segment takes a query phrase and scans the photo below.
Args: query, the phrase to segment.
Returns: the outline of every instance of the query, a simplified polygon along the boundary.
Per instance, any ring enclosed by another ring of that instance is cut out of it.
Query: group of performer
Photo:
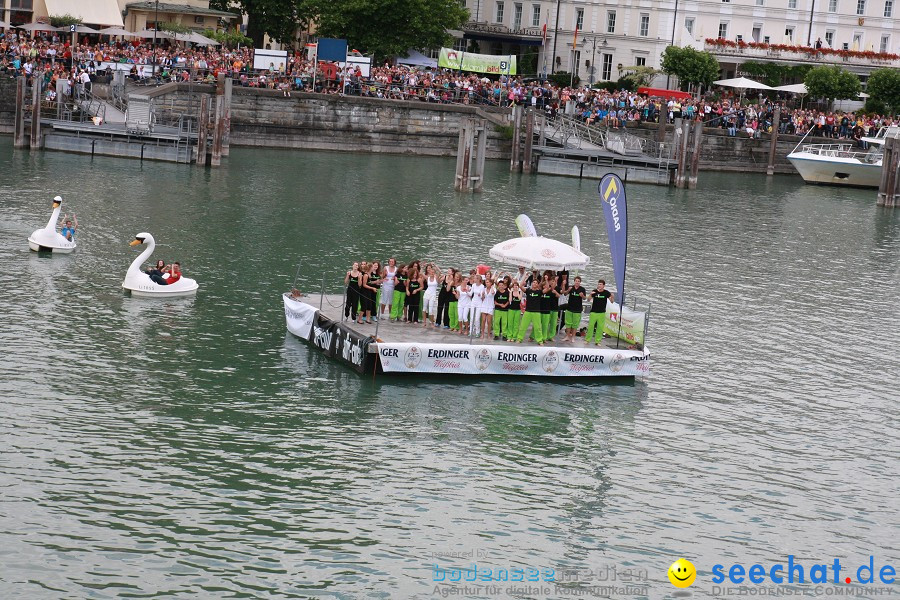
[[[573,342],[580,329],[584,302],[590,298],[591,308],[584,342],[599,345],[604,335],[603,331],[607,302],[615,301],[613,293],[605,289],[605,280],[599,280],[596,288],[589,292],[582,286],[582,277],[576,277],[570,283],[567,271],[529,271],[520,266],[517,273],[501,273],[495,276],[483,265],[471,270],[467,276],[457,269],[451,268],[444,272],[433,263],[422,265],[420,260],[398,265],[394,258],[390,258],[384,267],[379,261],[355,262],[345,275],[346,297],[344,316],[360,324],[373,322],[386,314],[391,321],[448,329],[466,336],[522,343],[530,326],[532,339],[541,345],[554,339],[560,331],[565,330],[564,342]]]

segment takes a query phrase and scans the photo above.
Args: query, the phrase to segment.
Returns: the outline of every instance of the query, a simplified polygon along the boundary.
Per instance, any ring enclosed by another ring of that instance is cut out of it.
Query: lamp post
[[[553,49],[552,57],[551,62],[551,74],[555,73],[556,59],[557,40],[558,36],[559,22],[560,0],[557,0],[556,7],[556,14],[554,30]]]
[[[594,73],[596,58],[597,43],[595,34],[592,32],[591,44],[592,42],[592,51],[590,65],[590,71],[589,75],[590,85],[592,88],[594,81]],[[608,45],[607,41],[603,38],[601,45],[604,49]],[[588,40],[585,35],[582,39],[582,44],[586,44]]]
[[[677,18],[678,0],[675,0],[674,10],[673,15],[673,23],[671,45],[674,46],[675,44],[676,31],[677,23]],[[668,90],[670,82],[670,74],[667,74],[666,87]]]
[[[154,36],[153,40],[152,61],[152,76],[155,80],[156,74],[156,66],[157,58],[156,54],[157,48],[157,33],[159,21],[158,16],[159,0],[156,0],[155,5],[155,13]]]

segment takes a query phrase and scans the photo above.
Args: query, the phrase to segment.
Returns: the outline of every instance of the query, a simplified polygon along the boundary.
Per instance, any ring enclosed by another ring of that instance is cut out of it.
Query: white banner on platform
[[[433,373],[480,375],[565,376],[633,376],[649,374],[650,351],[580,348],[462,345],[456,344],[379,343],[377,344],[380,363],[384,372]]]
[[[618,304],[610,301],[607,305],[606,314],[603,331],[614,338],[618,335],[623,340],[631,344],[644,345],[644,332],[646,316],[645,312],[632,310],[626,307],[624,311],[620,328],[619,323],[619,312],[620,308]]]
[[[311,332],[318,310],[311,306],[303,302],[291,298],[287,295],[283,296],[286,321],[288,330],[295,335],[305,340],[309,340]]]

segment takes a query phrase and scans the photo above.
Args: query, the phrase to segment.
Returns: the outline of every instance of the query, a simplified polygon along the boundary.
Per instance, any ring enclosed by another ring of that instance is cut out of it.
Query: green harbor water
[[[578,572],[578,582],[547,586],[548,593],[464,591],[464,582],[442,581],[438,589],[471,597],[571,597],[614,568],[647,574],[640,588],[613,597],[672,597],[665,570],[683,556],[700,570],[692,594],[713,598],[713,564],[773,564],[793,555],[806,563],[900,564],[900,485],[897,407],[900,394],[900,212],[876,208],[874,191],[805,186],[798,177],[702,173],[696,192],[629,184],[629,291],[652,305],[648,343],[653,353],[652,376],[633,385],[577,381],[362,378],[286,335],[281,295],[296,280],[303,291],[339,291],[343,272],[354,259],[422,258],[467,268],[485,260],[491,244],[516,234],[515,215],[527,212],[542,235],[566,239],[576,223],[591,261],[587,280],[613,279],[595,181],[511,174],[504,162],[489,163],[483,195],[453,193],[454,159],[235,149],[222,170],[13,149],[10,138],[0,138],[0,598],[225,597],[430,598],[443,568],[550,569]],[[202,286],[196,298],[159,301],[126,298],[119,286],[136,251],[127,245],[142,230],[157,236],[157,257],[178,261]],[[27,236],[47,222],[56,193],[80,221],[75,254],[48,258],[28,251]]]

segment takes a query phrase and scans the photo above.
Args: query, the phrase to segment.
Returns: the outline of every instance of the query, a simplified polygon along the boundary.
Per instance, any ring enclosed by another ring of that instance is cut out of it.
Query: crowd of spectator
[[[502,107],[525,105],[544,111],[551,117],[564,112],[586,123],[614,129],[640,123],[673,122],[676,118],[699,119],[711,127],[720,127],[730,136],[756,137],[777,127],[779,132],[850,140],[874,133],[880,126],[897,124],[896,117],[825,111],[794,106],[795,98],[767,99],[761,96],[748,103],[730,92],[710,94],[703,98],[683,100],[649,96],[630,91],[554,85],[548,81],[529,80],[514,76],[487,77],[483,75],[442,69],[424,69],[389,63],[371,67],[367,76],[357,64],[341,69],[338,64],[310,60],[300,51],[289,56],[287,65],[254,70],[252,48],[197,47],[161,39],[155,47],[151,40],[101,41],[100,36],[90,36],[73,48],[67,36],[51,33],[23,34],[10,30],[0,35],[0,74],[42,78],[48,100],[55,100],[57,79],[66,78],[70,84],[66,89],[89,88],[92,81],[111,78],[112,70],[125,70],[135,82],[158,83],[173,81],[213,82],[220,72],[234,78],[237,85],[280,90],[285,95],[298,91],[441,103],[475,104]],[[779,122],[774,124],[776,101],[781,107]]]

